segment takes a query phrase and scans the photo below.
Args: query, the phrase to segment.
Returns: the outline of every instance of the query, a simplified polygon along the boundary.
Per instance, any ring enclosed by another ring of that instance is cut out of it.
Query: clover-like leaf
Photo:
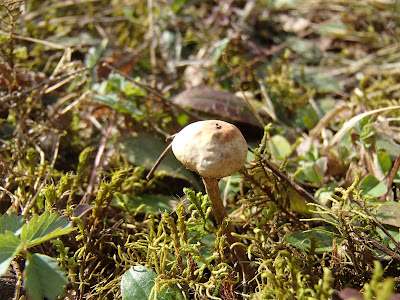
[[[11,231],[8,231],[4,234],[0,234],[0,275],[4,274],[7,270],[12,260],[21,250],[23,245],[18,237],[14,235]]]
[[[24,286],[27,290],[30,299],[35,300],[40,300],[46,298],[50,300],[55,299],[63,292],[63,288],[68,282],[65,275],[65,271],[59,266],[57,260],[46,255],[36,253],[32,255],[28,255],[24,272]]]
[[[325,157],[321,157],[314,163],[304,168],[303,172],[307,180],[313,183],[320,184],[322,184],[323,178],[327,168],[327,158]]]
[[[75,228],[70,227],[70,223],[67,218],[54,213],[45,212],[43,215],[39,216],[35,215],[28,223],[23,226],[21,233],[21,239],[27,247],[33,246],[49,240],[69,233],[75,230]]]
[[[23,217],[15,214],[8,215],[7,212],[0,217],[0,234],[4,234],[6,231],[10,231],[15,234],[18,234],[19,230],[22,228],[23,222]]]
[[[387,187],[374,176],[371,174],[367,174],[361,182],[360,185],[360,190],[362,190],[362,194],[366,196],[379,197],[387,193]]]

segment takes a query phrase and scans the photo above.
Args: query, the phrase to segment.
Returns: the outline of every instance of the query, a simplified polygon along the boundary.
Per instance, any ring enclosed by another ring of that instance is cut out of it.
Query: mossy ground
[[[31,1],[4,0],[0,9],[0,212],[21,214],[26,220],[45,211],[58,212],[71,218],[78,230],[28,250],[56,257],[69,275],[64,295],[74,299],[119,299],[121,275],[133,265],[142,264],[155,271],[162,284],[179,284],[189,299],[317,299],[344,298],[356,289],[363,291],[365,299],[387,299],[398,290],[399,253],[398,166],[395,162],[399,154],[398,103],[400,93],[399,42],[400,4],[396,1],[134,1],[127,0]],[[240,173],[220,181],[222,195],[241,242],[254,266],[255,277],[250,280],[235,266],[226,247],[223,230],[215,226],[207,197],[196,193],[202,190],[200,178],[186,170],[171,156],[166,157],[152,179],[146,180],[146,174],[166,146],[165,139],[198,118],[224,118],[239,125],[253,150]],[[24,256],[15,257],[10,269],[15,295],[25,297],[22,285]],[[184,106],[173,101],[175,95],[197,86],[205,87],[209,102],[199,101],[199,95],[191,97]],[[230,92],[222,96],[215,91]]]

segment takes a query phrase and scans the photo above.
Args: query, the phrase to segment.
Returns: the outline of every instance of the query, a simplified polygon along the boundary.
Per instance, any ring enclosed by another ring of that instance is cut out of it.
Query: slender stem
[[[391,189],[393,182],[398,171],[400,166],[400,153],[396,160],[393,167],[390,175],[388,184],[387,185],[388,192],[382,196],[381,197],[380,199],[384,201],[386,201],[387,196],[389,192]],[[392,199],[395,201],[396,201],[396,199]]]
[[[112,118],[108,127],[105,134],[104,135],[100,146],[97,152],[94,163],[91,173],[85,196],[82,199],[80,204],[87,204],[91,202],[91,198],[94,187],[95,179],[96,181],[97,172],[101,164],[101,162],[106,146],[108,140],[110,136],[111,132],[114,127],[116,121],[116,117],[114,113],[113,119]]]
[[[220,226],[225,218],[228,218],[228,214],[222,201],[218,184],[218,180],[215,178],[209,178],[203,177],[203,181],[205,186],[206,191],[210,200],[211,200],[213,213],[217,222],[218,226]],[[254,277],[253,271],[248,260],[245,248],[240,246],[237,246],[233,248],[232,247],[231,252],[235,260],[239,264],[246,276],[250,279]],[[232,224],[229,222],[225,230],[226,238],[228,245],[230,246],[235,243],[240,242],[238,238],[231,235],[235,230]]]
[[[218,184],[218,180],[214,178],[209,178],[203,177],[203,180],[208,196],[212,203],[212,207],[214,215],[218,225],[221,225],[224,219],[228,217],[227,213],[222,201]]]
[[[157,160],[150,171],[149,172],[146,177],[147,180],[150,180],[154,172],[158,166],[168,153],[171,150],[172,146],[172,141],[163,152]]]
[[[313,196],[309,193],[303,188],[295,182],[292,180],[285,174],[272,164],[269,160],[265,159],[263,162],[273,173],[286,182],[298,193],[305,198],[307,202],[316,204],[321,206],[325,208],[328,208],[325,206],[321,203]]]

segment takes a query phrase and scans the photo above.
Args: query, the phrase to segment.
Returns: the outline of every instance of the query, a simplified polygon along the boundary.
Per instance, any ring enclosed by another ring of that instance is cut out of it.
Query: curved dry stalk
[[[325,147],[320,150],[321,154],[328,153],[330,149],[334,147],[348,131],[352,129],[357,123],[365,117],[375,114],[393,110],[400,110],[400,106],[390,106],[365,112],[365,113],[360,114],[345,122],[342,127],[333,137]]]

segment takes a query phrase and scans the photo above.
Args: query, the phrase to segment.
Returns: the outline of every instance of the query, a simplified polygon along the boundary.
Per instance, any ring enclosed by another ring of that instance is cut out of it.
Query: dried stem
[[[400,166],[400,153],[396,160],[392,169],[389,179],[389,181],[387,185],[388,192],[381,197],[380,199],[384,201],[386,201],[387,196],[389,192],[391,189],[393,182],[398,171]],[[396,200],[395,198],[394,200]]]
[[[157,160],[150,171],[149,172],[146,177],[147,180],[150,180],[153,174],[158,166],[168,153],[171,150],[172,146],[172,141],[163,152]]]
[[[94,183],[96,178],[97,172],[100,166],[101,162],[108,139],[115,124],[115,118],[116,117],[112,118],[110,123],[104,136],[101,144],[99,148],[96,156],[88,185],[86,193],[82,200],[80,204],[86,204],[90,203],[93,190]]]

